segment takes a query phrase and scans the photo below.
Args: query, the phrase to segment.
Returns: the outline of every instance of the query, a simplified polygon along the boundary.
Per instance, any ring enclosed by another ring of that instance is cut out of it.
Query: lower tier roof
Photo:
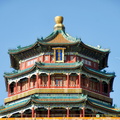
[[[0,109],[0,114],[2,114],[14,111],[14,110],[18,110],[28,106],[34,105],[38,105],[42,107],[42,105],[47,106],[54,106],[58,105],[62,104],[60,105],[65,105],[72,108],[73,107],[77,105],[77,107],[82,107],[82,106],[86,107],[86,105],[93,106],[91,107],[97,108],[102,110],[106,110],[110,112],[116,113],[120,113],[120,110],[117,110],[109,104],[106,104],[96,100],[93,100],[86,95],[80,94],[34,94],[27,98],[23,99],[19,101],[14,101],[16,102],[6,104],[3,108]]]

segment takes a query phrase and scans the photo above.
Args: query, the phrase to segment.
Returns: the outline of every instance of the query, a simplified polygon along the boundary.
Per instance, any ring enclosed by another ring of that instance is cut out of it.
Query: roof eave
[[[39,41],[36,41],[34,44],[30,45],[30,48],[29,46],[23,47],[19,49],[12,50],[8,50],[8,54],[13,55],[26,51],[31,49],[37,45],[38,43],[39,45]]]
[[[99,73],[95,71],[92,71],[92,68],[91,70],[85,66],[83,66],[83,68],[84,70],[93,74],[95,74],[99,76],[101,76],[107,78],[114,78],[115,76],[115,75],[111,73],[112,74],[106,74],[101,72]],[[109,76],[108,77],[108,75],[109,75]]]
[[[95,104],[92,102],[89,101],[87,102],[93,106],[96,106],[98,109],[98,107],[105,110],[112,112],[116,112],[115,113],[119,111],[113,109],[109,107],[103,106],[104,105],[101,106],[95,103]]]
[[[81,40],[81,45],[82,45],[87,48],[101,53],[108,53],[109,54],[110,53],[110,49],[105,49],[107,50],[102,49],[98,49],[96,48],[83,43]]]

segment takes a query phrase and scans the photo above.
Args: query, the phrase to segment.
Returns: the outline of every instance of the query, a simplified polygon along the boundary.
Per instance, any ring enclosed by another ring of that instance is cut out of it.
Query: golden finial
[[[63,17],[61,16],[56,16],[55,19],[56,25],[54,27],[55,30],[59,30],[64,29],[64,25],[62,24],[63,22]]]
[[[56,16],[55,19],[56,24],[62,24],[63,20],[63,17],[61,16]]]

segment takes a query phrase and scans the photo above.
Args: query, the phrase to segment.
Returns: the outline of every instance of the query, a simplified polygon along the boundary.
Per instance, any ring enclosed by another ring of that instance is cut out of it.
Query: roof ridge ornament
[[[63,24],[61,23],[63,23],[63,19],[65,19],[61,16],[57,16],[54,18],[56,25],[55,23],[54,30],[65,30],[65,28]]]

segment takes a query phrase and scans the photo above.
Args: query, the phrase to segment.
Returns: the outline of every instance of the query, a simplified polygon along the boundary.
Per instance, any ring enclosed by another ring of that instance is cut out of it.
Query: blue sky
[[[94,46],[100,45],[103,48],[109,48],[111,51],[108,62],[109,67],[106,70],[109,72],[116,72],[116,78],[114,79],[114,83],[113,88],[114,92],[111,93],[111,98],[113,98],[113,104],[116,104],[120,109],[120,67],[120,11],[120,0],[59,0],[61,1],[55,0],[0,0],[0,83],[1,81],[0,88],[0,105],[2,105],[4,100],[7,96],[7,93],[5,89],[4,76],[3,78],[4,72],[10,72],[13,70],[10,66],[10,61],[8,53],[8,49],[13,49],[20,45],[25,46],[29,45],[35,42],[37,38],[46,37],[52,32],[55,24],[54,17],[59,15],[64,17],[64,24],[67,33],[74,37],[79,37],[86,44]]]

